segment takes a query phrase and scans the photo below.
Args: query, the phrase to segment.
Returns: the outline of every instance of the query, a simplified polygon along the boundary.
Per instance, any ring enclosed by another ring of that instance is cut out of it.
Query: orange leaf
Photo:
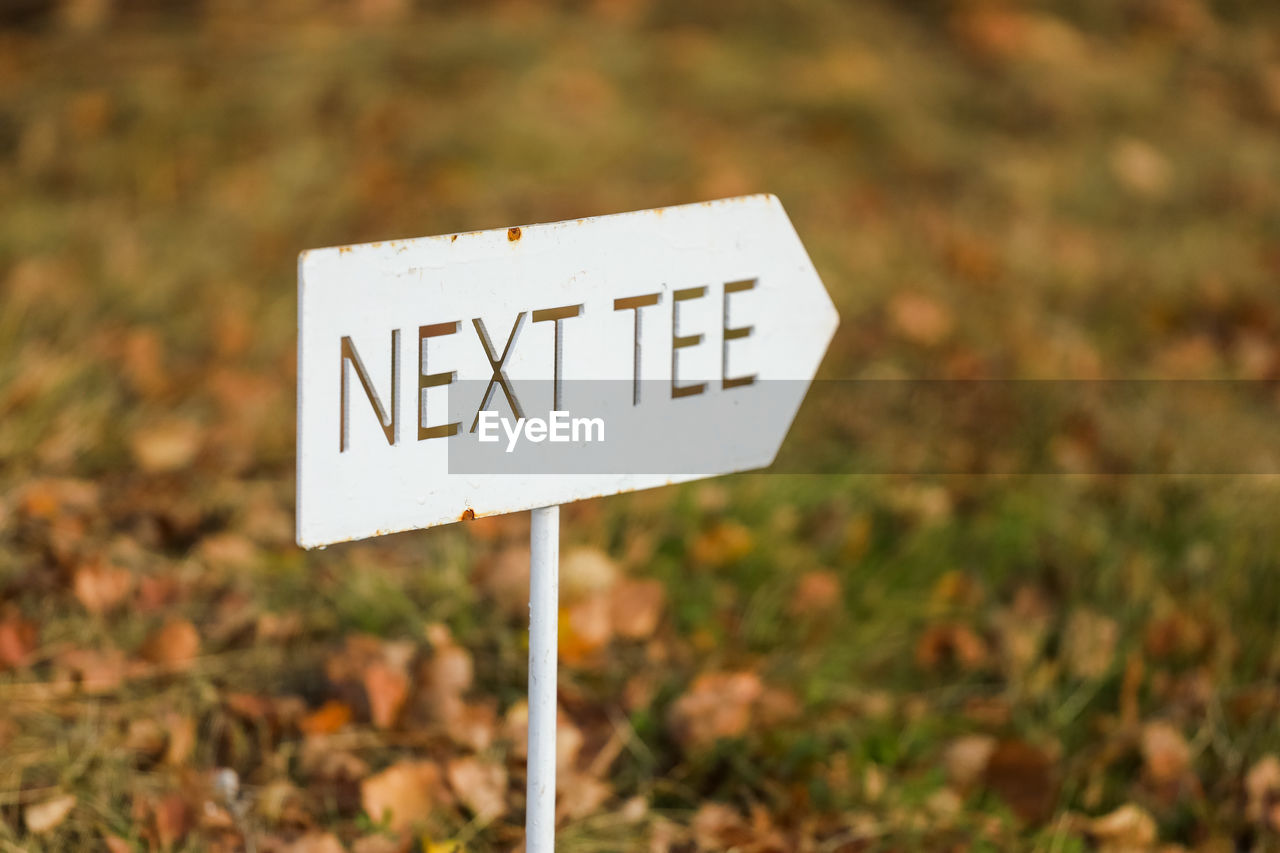
[[[317,710],[304,716],[299,723],[299,729],[306,734],[316,735],[331,734],[340,730],[350,722],[353,716],[351,708],[345,704],[336,700],[330,700]]]
[[[443,784],[438,766],[430,761],[413,761],[396,764],[361,782],[361,803],[364,810],[375,822],[388,821],[393,830],[403,831],[425,820],[443,799]]]
[[[483,821],[490,821],[504,814],[506,810],[507,773],[502,765],[483,762],[473,756],[450,760],[446,771],[449,784],[459,799],[475,816]]]
[[[23,810],[23,820],[28,830],[34,834],[42,834],[47,833],[55,829],[65,821],[75,807],[77,800],[74,795],[66,794],[42,802],[29,805]]]
[[[392,666],[382,661],[375,661],[364,671],[363,684],[369,702],[371,720],[376,728],[389,728],[394,725],[407,699],[409,687],[409,679],[403,670]]]
[[[133,576],[127,569],[106,565],[97,560],[76,568],[73,578],[73,592],[78,601],[92,614],[102,614],[115,609],[122,603],[133,587]]]
[[[144,659],[164,667],[175,669],[188,668],[199,654],[201,642],[196,628],[189,620],[177,619],[169,622],[150,636],[144,643],[140,651]]]
[[[654,633],[662,616],[665,603],[665,589],[659,581],[653,579],[637,580],[627,579],[614,587],[611,593],[611,615],[614,629],[618,635],[630,639],[646,639]]]
[[[35,624],[16,616],[9,616],[0,621],[0,671],[23,665],[35,650],[37,643],[38,631]]]
[[[200,448],[201,432],[200,426],[190,421],[173,419],[154,423],[147,423],[135,430],[130,439],[130,448],[136,463],[145,473],[162,473],[180,470],[190,466]]]

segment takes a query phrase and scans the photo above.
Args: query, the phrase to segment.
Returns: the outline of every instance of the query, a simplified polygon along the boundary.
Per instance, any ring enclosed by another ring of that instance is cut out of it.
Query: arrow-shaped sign
[[[308,251],[299,259],[298,542],[310,547],[768,466],[781,443],[837,325],[836,311],[778,199],[757,196],[540,225]]]

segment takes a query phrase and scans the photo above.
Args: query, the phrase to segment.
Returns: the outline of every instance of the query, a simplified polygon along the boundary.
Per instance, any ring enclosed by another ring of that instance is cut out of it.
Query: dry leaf
[[[1273,754],[1268,754],[1256,762],[1246,775],[1244,785],[1247,798],[1246,814],[1249,819],[1256,823],[1265,822],[1272,818],[1276,804],[1280,802],[1280,758]],[[1280,831],[1280,827],[1272,819],[1273,829]]]
[[[1182,779],[1189,769],[1191,757],[1190,747],[1181,732],[1167,722],[1156,721],[1144,725],[1141,738],[1141,748],[1145,771],[1151,780],[1158,784],[1175,783]]]
[[[1109,163],[1113,174],[1121,185],[1134,195],[1151,198],[1161,197],[1166,194],[1171,180],[1172,170],[1168,161],[1155,147],[1141,140],[1126,137],[1115,143],[1109,155]]]
[[[192,815],[183,797],[176,792],[165,796],[155,803],[152,810],[157,834],[162,848],[170,849],[185,837],[192,827]]]
[[[1078,679],[1097,679],[1105,675],[1110,669],[1114,658],[1119,629],[1116,621],[1088,608],[1081,607],[1073,610],[1065,628],[1063,638],[1063,658],[1069,672]]]
[[[999,795],[1016,815],[1026,822],[1034,824],[1042,822],[1052,814],[1057,795],[1056,769],[1053,760],[1043,751],[1022,740],[1005,740],[999,742],[990,755],[984,776],[985,785]]]
[[[904,338],[912,343],[924,346],[934,346],[940,344],[950,335],[953,325],[951,313],[937,301],[925,295],[916,293],[903,293],[894,297],[889,307],[890,319],[897,332]]]
[[[1133,804],[1126,804],[1112,812],[1089,822],[1087,830],[1097,844],[1100,853],[1140,853],[1151,849],[1157,838],[1157,826],[1152,816],[1140,807]]]
[[[965,792],[984,777],[990,759],[997,745],[996,739],[992,736],[976,734],[962,736],[952,741],[945,750],[943,760],[949,785]]]
[[[751,722],[754,704],[764,690],[758,675],[753,672],[745,671],[734,673],[710,673],[701,675],[694,681],[689,690],[672,704],[668,716],[668,724],[677,740],[686,748],[706,747],[719,738],[740,736],[746,732]]]
[[[575,602],[561,609],[559,617],[560,628],[559,639],[559,659],[569,666],[581,665],[587,662],[609,643],[613,633],[612,613],[609,599],[606,594],[598,594]]]
[[[365,671],[363,677],[363,684],[370,708],[370,717],[374,726],[380,728],[389,728],[395,724],[407,699],[409,690],[409,679],[403,669],[389,665],[384,661],[373,661]]]
[[[15,614],[0,619],[0,673],[6,669],[24,665],[37,648],[38,629],[35,623],[23,619]]]
[[[558,774],[557,782],[556,815],[558,820],[577,821],[596,813],[613,794],[613,789],[608,783],[596,777],[583,773]]]
[[[392,766],[364,780],[360,785],[362,809],[376,822],[387,820],[394,831],[403,831],[428,818],[433,810],[443,801],[443,783],[439,769],[435,763],[427,761],[407,761]]]
[[[346,704],[336,700],[330,700],[318,709],[304,716],[299,722],[299,730],[306,734],[313,735],[331,734],[340,730],[350,722],[353,716],[351,708]]]
[[[60,654],[56,659],[58,667],[62,668],[71,679],[78,682],[81,690],[88,694],[96,695],[109,693],[119,688],[125,681],[129,671],[129,665],[123,652],[117,649],[95,650],[70,649]]]
[[[50,832],[62,824],[71,813],[77,803],[77,799],[74,795],[66,794],[42,802],[29,805],[24,808],[23,815],[24,824],[29,831],[35,834],[42,834]]]
[[[989,654],[986,642],[968,626],[958,623],[942,623],[927,627],[917,644],[915,656],[918,667],[928,671],[934,671],[944,666],[956,666],[967,671],[978,669],[988,661]]]
[[[108,565],[97,560],[77,567],[73,576],[73,591],[76,598],[87,611],[93,614],[102,614],[112,611],[122,604],[133,588],[133,575],[126,569]]]
[[[176,669],[188,668],[199,655],[201,643],[197,629],[190,621],[182,619],[170,621],[151,635],[144,643],[140,650],[140,654],[145,660],[167,668]]]
[[[560,589],[563,600],[569,602],[608,591],[618,579],[619,571],[616,562],[600,549],[585,547],[578,547],[570,550],[562,556],[560,571]]]
[[[810,571],[801,576],[789,604],[788,611],[792,616],[799,618],[827,612],[839,608],[842,596],[842,590],[838,575],[831,571]]]
[[[134,847],[127,840],[119,836],[107,834],[102,837],[108,853],[133,853]]]
[[[739,523],[731,521],[721,521],[704,532],[693,542],[689,552],[694,563],[714,567],[722,567],[738,561],[751,552],[754,543],[750,529]]]
[[[146,473],[164,473],[184,469],[190,465],[199,450],[201,439],[201,427],[190,420],[171,419],[162,421],[145,423],[134,431],[130,438],[130,448],[134,458],[140,468]]]
[[[653,635],[660,621],[665,604],[665,589],[659,581],[652,579],[637,580],[627,579],[616,585],[611,592],[611,616],[613,629],[618,635],[628,639],[645,639]]]
[[[478,587],[498,605],[499,610],[509,617],[527,617],[528,607],[530,552],[526,546],[507,547],[492,556],[476,561],[474,579]]]
[[[449,785],[462,803],[479,819],[484,822],[492,821],[506,812],[507,773],[502,765],[483,762],[477,758],[470,756],[453,760],[448,763],[446,772]]]
[[[235,569],[251,566],[258,557],[258,548],[250,539],[237,533],[223,532],[203,538],[198,548],[198,553],[201,560],[213,567]]]
[[[280,848],[281,853],[345,853],[346,849],[337,837],[331,833],[310,832]]]
[[[172,766],[186,765],[193,752],[196,744],[196,721],[191,717],[174,713],[170,713],[165,716],[165,724],[168,731],[168,741],[164,757],[164,762]]]
[[[724,850],[748,846],[752,840],[752,831],[745,818],[730,806],[719,803],[704,803],[694,816],[691,825],[694,837],[701,849],[708,850]]]
[[[159,757],[166,747],[166,735],[164,730],[158,722],[150,718],[140,717],[129,722],[125,739],[126,748],[146,759],[154,759]]]

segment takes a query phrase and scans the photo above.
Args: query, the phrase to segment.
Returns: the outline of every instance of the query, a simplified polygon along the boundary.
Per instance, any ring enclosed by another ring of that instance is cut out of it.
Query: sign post
[[[526,853],[548,853],[554,849],[556,765],[558,601],[559,577],[559,506],[531,510],[530,611],[528,694],[528,734],[526,832]]]
[[[308,548],[498,514],[531,510],[528,775],[526,849],[535,853],[554,849],[559,517],[561,503],[765,467],[773,461],[838,323],[835,309],[779,201],[760,195],[565,222],[306,251],[299,258],[297,541]]]

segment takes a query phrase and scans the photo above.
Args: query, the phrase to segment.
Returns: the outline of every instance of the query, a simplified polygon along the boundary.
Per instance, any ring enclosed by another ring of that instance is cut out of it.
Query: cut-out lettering
[[[702,333],[681,336],[678,331],[678,307],[680,302],[701,298],[705,296],[707,288],[704,286],[677,290],[673,293],[672,320],[671,398],[679,398],[701,394],[705,389],[705,382],[684,386],[678,385],[678,353],[680,349],[698,345],[703,339]]]
[[[638,405],[640,398],[640,384],[639,380],[641,359],[641,312],[641,308],[659,304],[661,293],[652,293],[630,297],[614,299],[614,310],[634,310],[633,367],[633,405]]]
[[[579,316],[583,308],[581,304],[532,311],[532,322],[554,321],[553,380],[553,409],[560,409],[560,392],[561,384],[560,380],[562,357],[561,321],[567,319]]]
[[[744,376],[728,377],[728,354],[730,341],[749,337],[752,333],[754,326],[729,327],[729,308],[730,294],[739,293],[753,289],[756,285],[757,279],[742,280],[729,282],[724,285],[722,324],[723,335],[722,342],[722,390],[754,384],[755,374]]]
[[[488,337],[483,321],[479,318],[473,318],[473,325],[479,337],[492,371],[492,375],[487,386],[469,432],[476,431],[480,411],[485,409],[493,389],[495,382],[499,385],[505,396],[514,416],[518,419],[524,417],[518,401],[508,383],[503,367],[521,327],[525,312],[520,312],[517,316],[505,346],[500,356],[495,358],[492,345]]]
[[[342,336],[340,345],[340,452],[345,452],[349,445],[349,418],[348,363],[354,366],[358,378],[367,398],[374,409],[389,445],[396,445],[398,437],[399,339],[400,329],[391,331],[391,374],[390,411],[384,408],[381,399],[376,392],[366,369],[350,337]]]
[[[418,364],[419,370],[418,393],[418,440],[457,435],[460,422],[456,422],[427,426],[426,421],[426,390],[432,387],[444,386],[453,382],[456,377],[456,371],[431,373],[427,373],[427,342],[429,338],[453,334],[457,332],[459,325],[458,321],[419,326]]]

